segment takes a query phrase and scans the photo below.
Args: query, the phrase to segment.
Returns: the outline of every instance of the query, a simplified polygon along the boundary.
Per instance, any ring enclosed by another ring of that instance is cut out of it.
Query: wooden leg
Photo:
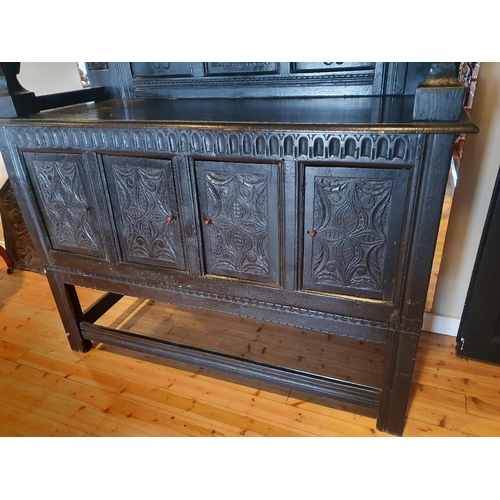
[[[13,272],[14,266],[14,262],[13,260],[7,251],[0,245],[0,257],[2,257],[5,262],[7,266],[7,273],[10,274]]]
[[[389,334],[389,343],[388,348],[392,352],[387,361],[385,389],[381,392],[377,421],[377,428],[382,431],[401,436],[404,430],[411,387],[413,369],[418,346],[419,334],[411,332],[394,331]]]
[[[83,352],[89,351],[92,347],[92,342],[82,338],[80,324],[83,319],[83,314],[79,300],[74,285],[70,285],[62,282],[55,272],[47,270],[46,275],[64,327],[72,350]]]

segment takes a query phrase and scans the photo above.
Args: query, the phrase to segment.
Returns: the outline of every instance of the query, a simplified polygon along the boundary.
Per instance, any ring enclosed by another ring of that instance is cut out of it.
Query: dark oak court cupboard
[[[453,145],[457,134],[478,131],[463,111],[463,90],[457,81],[454,63],[186,63],[107,63],[87,63],[92,88],[80,93],[47,97],[32,95],[30,104],[15,85],[15,72],[3,67],[9,92],[1,121],[1,149],[15,194],[40,255],[72,349],[85,352],[97,341],[158,355],[330,398],[352,411],[376,416],[378,429],[395,434],[403,434],[415,356]],[[284,324],[279,338],[271,334],[248,346],[238,333],[214,350],[215,332],[207,342],[125,332],[95,324],[100,316],[125,295]],[[108,293],[85,312],[81,308],[74,286],[92,287]]]

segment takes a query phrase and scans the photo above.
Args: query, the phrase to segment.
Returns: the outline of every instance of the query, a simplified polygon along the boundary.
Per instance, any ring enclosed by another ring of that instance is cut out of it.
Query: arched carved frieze
[[[103,150],[179,154],[196,154],[248,157],[258,156],[282,159],[286,157],[314,159],[363,161],[372,160],[383,162],[414,163],[418,138],[417,134],[393,134],[373,133],[361,134],[331,133],[293,133],[265,131],[235,131],[229,132],[198,129],[140,129],[104,128],[100,129],[81,127],[71,129],[54,127],[25,127],[10,133],[12,140],[22,148]]]

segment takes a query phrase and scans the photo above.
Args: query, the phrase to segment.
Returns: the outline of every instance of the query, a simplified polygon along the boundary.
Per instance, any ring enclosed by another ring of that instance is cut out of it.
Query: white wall
[[[480,129],[480,133],[466,137],[464,153],[459,173],[458,182],[451,211],[447,237],[445,243],[443,258],[437,285],[433,311],[437,315],[457,319],[461,317],[466,296],[480,240],[500,162],[500,63],[481,63],[472,112],[472,119]]]
[[[81,89],[82,87],[80,80],[77,63],[75,62],[22,62],[18,79],[22,86],[28,90],[32,91],[37,95],[43,95]]]

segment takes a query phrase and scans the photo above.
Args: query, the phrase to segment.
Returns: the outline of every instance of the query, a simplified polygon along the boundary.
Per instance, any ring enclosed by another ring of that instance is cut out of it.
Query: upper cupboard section
[[[87,67],[90,83],[95,86],[105,86],[114,98],[184,98],[311,97],[395,95],[412,95],[417,86],[425,81],[429,74],[430,63],[337,62],[118,62],[87,62]]]
[[[130,65],[133,77],[153,77],[212,76],[276,74],[315,72],[340,72],[352,70],[374,70],[376,62],[299,62],[289,63],[267,62],[212,62],[200,63],[178,62],[131,62]]]

